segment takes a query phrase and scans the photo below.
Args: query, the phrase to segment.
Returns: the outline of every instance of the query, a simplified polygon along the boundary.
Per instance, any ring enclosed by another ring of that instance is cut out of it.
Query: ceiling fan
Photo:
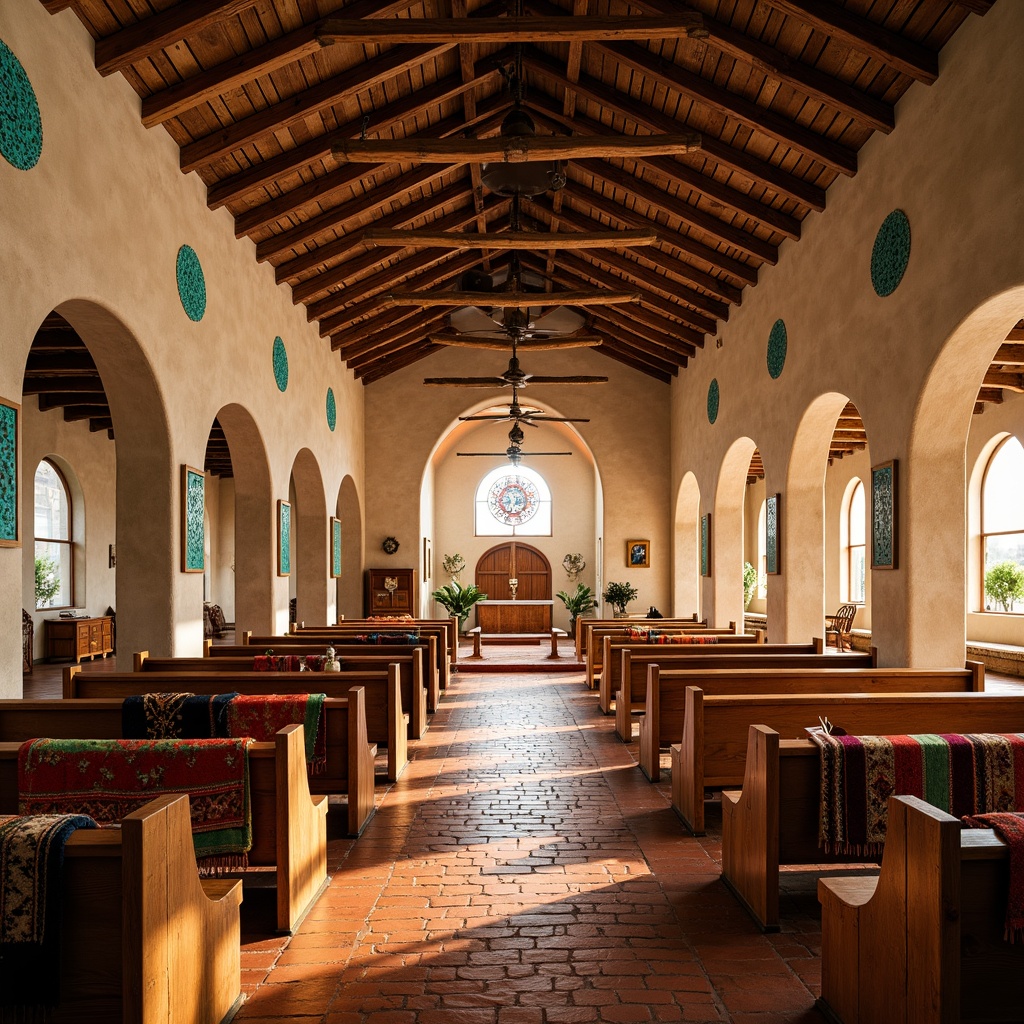
[[[518,398],[518,387],[513,386],[513,398],[506,413],[485,413],[459,417],[460,421],[468,422],[477,421],[492,421],[511,420],[517,426],[523,425],[531,427],[537,427],[539,423],[586,423],[590,422],[589,418],[560,417],[548,415],[538,408],[520,406]]]
[[[523,453],[522,444],[525,436],[517,420],[509,431],[509,445],[504,452],[457,452],[456,455],[462,457],[507,457],[513,466],[518,466],[520,462],[526,455],[530,457],[543,456],[572,456],[572,451],[554,452],[539,452]]]

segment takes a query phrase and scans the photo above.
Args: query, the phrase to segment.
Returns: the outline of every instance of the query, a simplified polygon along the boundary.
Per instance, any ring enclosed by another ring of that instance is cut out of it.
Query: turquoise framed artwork
[[[181,571],[187,573],[202,573],[205,568],[204,522],[205,508],[205,475],[203,471],[187,465],[181,465],[181,527],[182,531],[181,546]]]
[[[700,528],[700,562],[701,576],[707,577],[711,576],[711,551],[710,547],[711,535],[711,514],[707,513],[701,517]]]
[[[278,507],[278,531],[277,576],[289,576],[291,569],[290,563],[291,553],[291,505],[289,501],[279,499],[277,503]]]
[[[331,517],[330,521],[331,531],[330,545],[331,565],[330,577],[337,578],[342,575],[342,537],[341,520],[335,517]]]
[[[780,513],[781,495],[777,493],[766,498],[765,537],[765,574],[770,575],[777,575],[781,573],[780,549]]]
[[[18,474],[20,451],[20,405],[0,398],[0,547],[19,547],[21,543],[20,529],[21,519],[19,504]]]
[[[891,460],[871,468],[871,569],[897,569],[898,529],[898,491],[897,460]]]

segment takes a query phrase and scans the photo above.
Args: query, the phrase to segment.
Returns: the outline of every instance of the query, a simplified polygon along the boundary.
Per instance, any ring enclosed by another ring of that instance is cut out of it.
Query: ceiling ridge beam
[[[337,103],[368,91],[368,79],[378,86],[428,59],[438,56],[451,47],[443,46],[423,47],[399,46],[367,61],[360,63],[297,93],[181,147],[180,168],[185,173],[208,165],[266,136],[287,128]],[[219,94],[219,88],[209,90],[211,96]]]
[[[316,22],[312,22],[243,53],[229,58],[219,64],[143,98],[142,105],[143,123],[163,123],[204,103],[210,102],[232,89],[240,89],[259,78],[296,62],[319,51],[320,47],[315,38]],[[370,0],[358,0],[353,6],[369,16],[408,7],[411,0],[377,4]]]
[[[355,375],[366,386],[414,363],[442,349],[442,347],[425,341],[421,346],[406,350],[402,357],[388,361],[383,361],[378,369]]]
[[[388,310],[406,308],[411,314],[388,325],[378,325],[375,329],[365,328],[336,345],[332,339],[332,350],[337,352],[342,359],[346,361],[362,353],[384,345],[415,330],[420,330],[442,318],[444,314],[436,310],[432,310],[416,312],[413,307],[387,307]]]
[[[434,315],[424,323],[420,322],[422,313],[415,324],[406,325],[406,330],[388,336],[380,335],[366,339],[355,345],[345,345],[338,349],[339,355],[352,370],[379,356],[374,354],[380,349],[387,348],[389,352],[423,341],[428,333],[425,323],[441,321],[444,315],[441,311],[433,311]]]
[[[938,57],[935,52],[861,16],[855,15],[834,4],[824,4],[817,0],[766,0],[772,7],[828,35],[834,40],[871,57],[918,81],[930,84],[938,78]]]

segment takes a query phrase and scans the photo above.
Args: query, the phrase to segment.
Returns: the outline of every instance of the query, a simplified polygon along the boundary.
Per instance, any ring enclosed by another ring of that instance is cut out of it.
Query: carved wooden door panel
[[[476,585],[493,600],[508,600],[513,598],[508,579],[513,578],[518,580],[516,600],[550,600],[552,596],[550,564],[544,554],[532,546],[512,541],[494,547],[483,554],[477,564],[475,576]]]

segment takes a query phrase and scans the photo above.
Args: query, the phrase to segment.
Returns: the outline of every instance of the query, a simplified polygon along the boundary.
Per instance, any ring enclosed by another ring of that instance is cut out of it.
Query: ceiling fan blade
[[[530,422],[530,425],[534,425],[533,420],[542,422],[583,423],[590,423],[590,418],[552,417],[541,415],[525,415],[519,420],[522,422]]]
[[[482,333],[476,337],[466,334],[451,335],[445,334],[429,335],[428,340],[434,344],[481,349],[510,351],[512,342],[511,335],[497,335],[493,332]],[[531,338],[527,331],[527,337],[517,342],[518,351],[535,351],[600,346],[603,340],[600,336],[590,335],[573,337]]]
[[[498,388],[510,386],[510,382],[506,381],[499,377],[489,378],[468,377],[464,378],[454,377],[450,378],[425,378],[423,384],[433,386],[458,386],[465,387]]]
[[[456,455],[462,457],[509,457],[506,451],[501,452],[457,452]],[[574,453],[568,451],[564,452],[522,452],[518,453],[518,458],[526,458],[538,456],[570,456]]]
[[[583,384],[604,383],[608,382],[609,378],[604,376],[582,376],[568,376],[564,377],[550,376],[534,376],[530,377],[528,382],[524,381],[520,386],[524,386],[528,383],[531,385],[536,384]]]

